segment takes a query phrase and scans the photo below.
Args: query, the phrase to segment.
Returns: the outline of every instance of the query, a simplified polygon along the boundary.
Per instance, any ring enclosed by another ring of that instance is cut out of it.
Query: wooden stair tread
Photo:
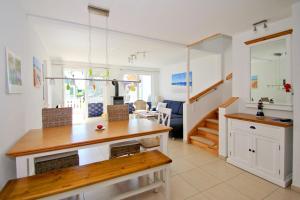
[[[212,123],[219,124],[219,120],[217,119],[205,119],[206,121]]]
[[[131,156],[118,158],[76,167],[67,168],[38,175],[12,180],[9,181],[0,193],[0,200],[8,199],[12,200],[21,199],[37,199],[64,192],[87,186],[105,181],[123,176],[148,169],[170,163],[173,161],[159,151],[148,151]]]
[[[191,139],[196,141],[199,142],[203,143],[209,146],[212,146],[216,144],[212,141],[204,137],[200,136],[191,136]]]
[[[198,130],[201,131],[209,133],[216,135],[220,135],[219,134],[217,130],[205,127],[198,127]]]

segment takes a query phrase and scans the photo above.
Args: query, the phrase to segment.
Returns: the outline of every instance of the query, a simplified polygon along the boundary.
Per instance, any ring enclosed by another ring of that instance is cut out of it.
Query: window
[[[79,80],[64,80],[63,90],[64,92],[64,106],[73,108],[73,119],[74,123],[78,123],[83,121],[87,118],[88,108],[88,103],[104,103],[105,92],[106,84],[107,83],[99,81]],[[86,79],[90,78],[93,79],[103,79],[108,76],[108,72],[106,69],[94,68],[64,68],[64,77],[71,78],[75,78]]]
[[[139,78],[141,81],[139,89],[139,99],[141,99],[147,102],[150,102],[151,100],[151,75],[139,75]]]
[[[152,91],[151,82],[151,75],[142,75],[130,74],[126,74],[123,76],[123,80],[127,80],[134,81],[140,80],[142,82],[138,84],[136,83],[124,83],[124,97],[125,103],[133,102],[139,99],[146,101],[146,102],[151,101],[151,89]]]

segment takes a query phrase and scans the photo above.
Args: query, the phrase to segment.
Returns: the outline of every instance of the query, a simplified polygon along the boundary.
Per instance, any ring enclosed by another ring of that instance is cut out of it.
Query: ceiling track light
[[[135,52],[134,54],[132,54],[128,57],[128,61],[131,65],[132,64],[137,60],[141,57],[139,56],[142,55],[142,58],[145,59],[146,57],[146,53],[148,52],[144,51],[139,51]]]
[[[268,20],[264,20],[257,22],[253,24],[253,29],[255,33],[257,30],[257,26],[263,24],[263,27],[264,29],[268,28],[267,24]]]

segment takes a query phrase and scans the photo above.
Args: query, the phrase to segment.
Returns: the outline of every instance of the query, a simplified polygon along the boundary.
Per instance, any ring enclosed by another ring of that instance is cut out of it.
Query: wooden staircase
[[[203,118],[197,125],[190,133],[189,138],[189,143],[193,144],[205,149],[206,150],[215,154],[218,155],[219,139],[219,122],[218,117],[219,117],[218,113],[218,109],[215,109]]]

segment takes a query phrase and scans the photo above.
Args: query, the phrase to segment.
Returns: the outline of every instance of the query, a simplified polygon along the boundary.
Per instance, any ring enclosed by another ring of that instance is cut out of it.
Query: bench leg
[[[159,172],[154,172],[154,183],[155,183],[160,180],[159,176]],[[158,188],[155,188],[154,191],[156,193],[158,193]]]
[[[166,200],[170,200],[171,199],[170,184],[170,173],[169,166],[168,168],[164,169],[162,173],[163,177],[164,185],[164,195]]]

